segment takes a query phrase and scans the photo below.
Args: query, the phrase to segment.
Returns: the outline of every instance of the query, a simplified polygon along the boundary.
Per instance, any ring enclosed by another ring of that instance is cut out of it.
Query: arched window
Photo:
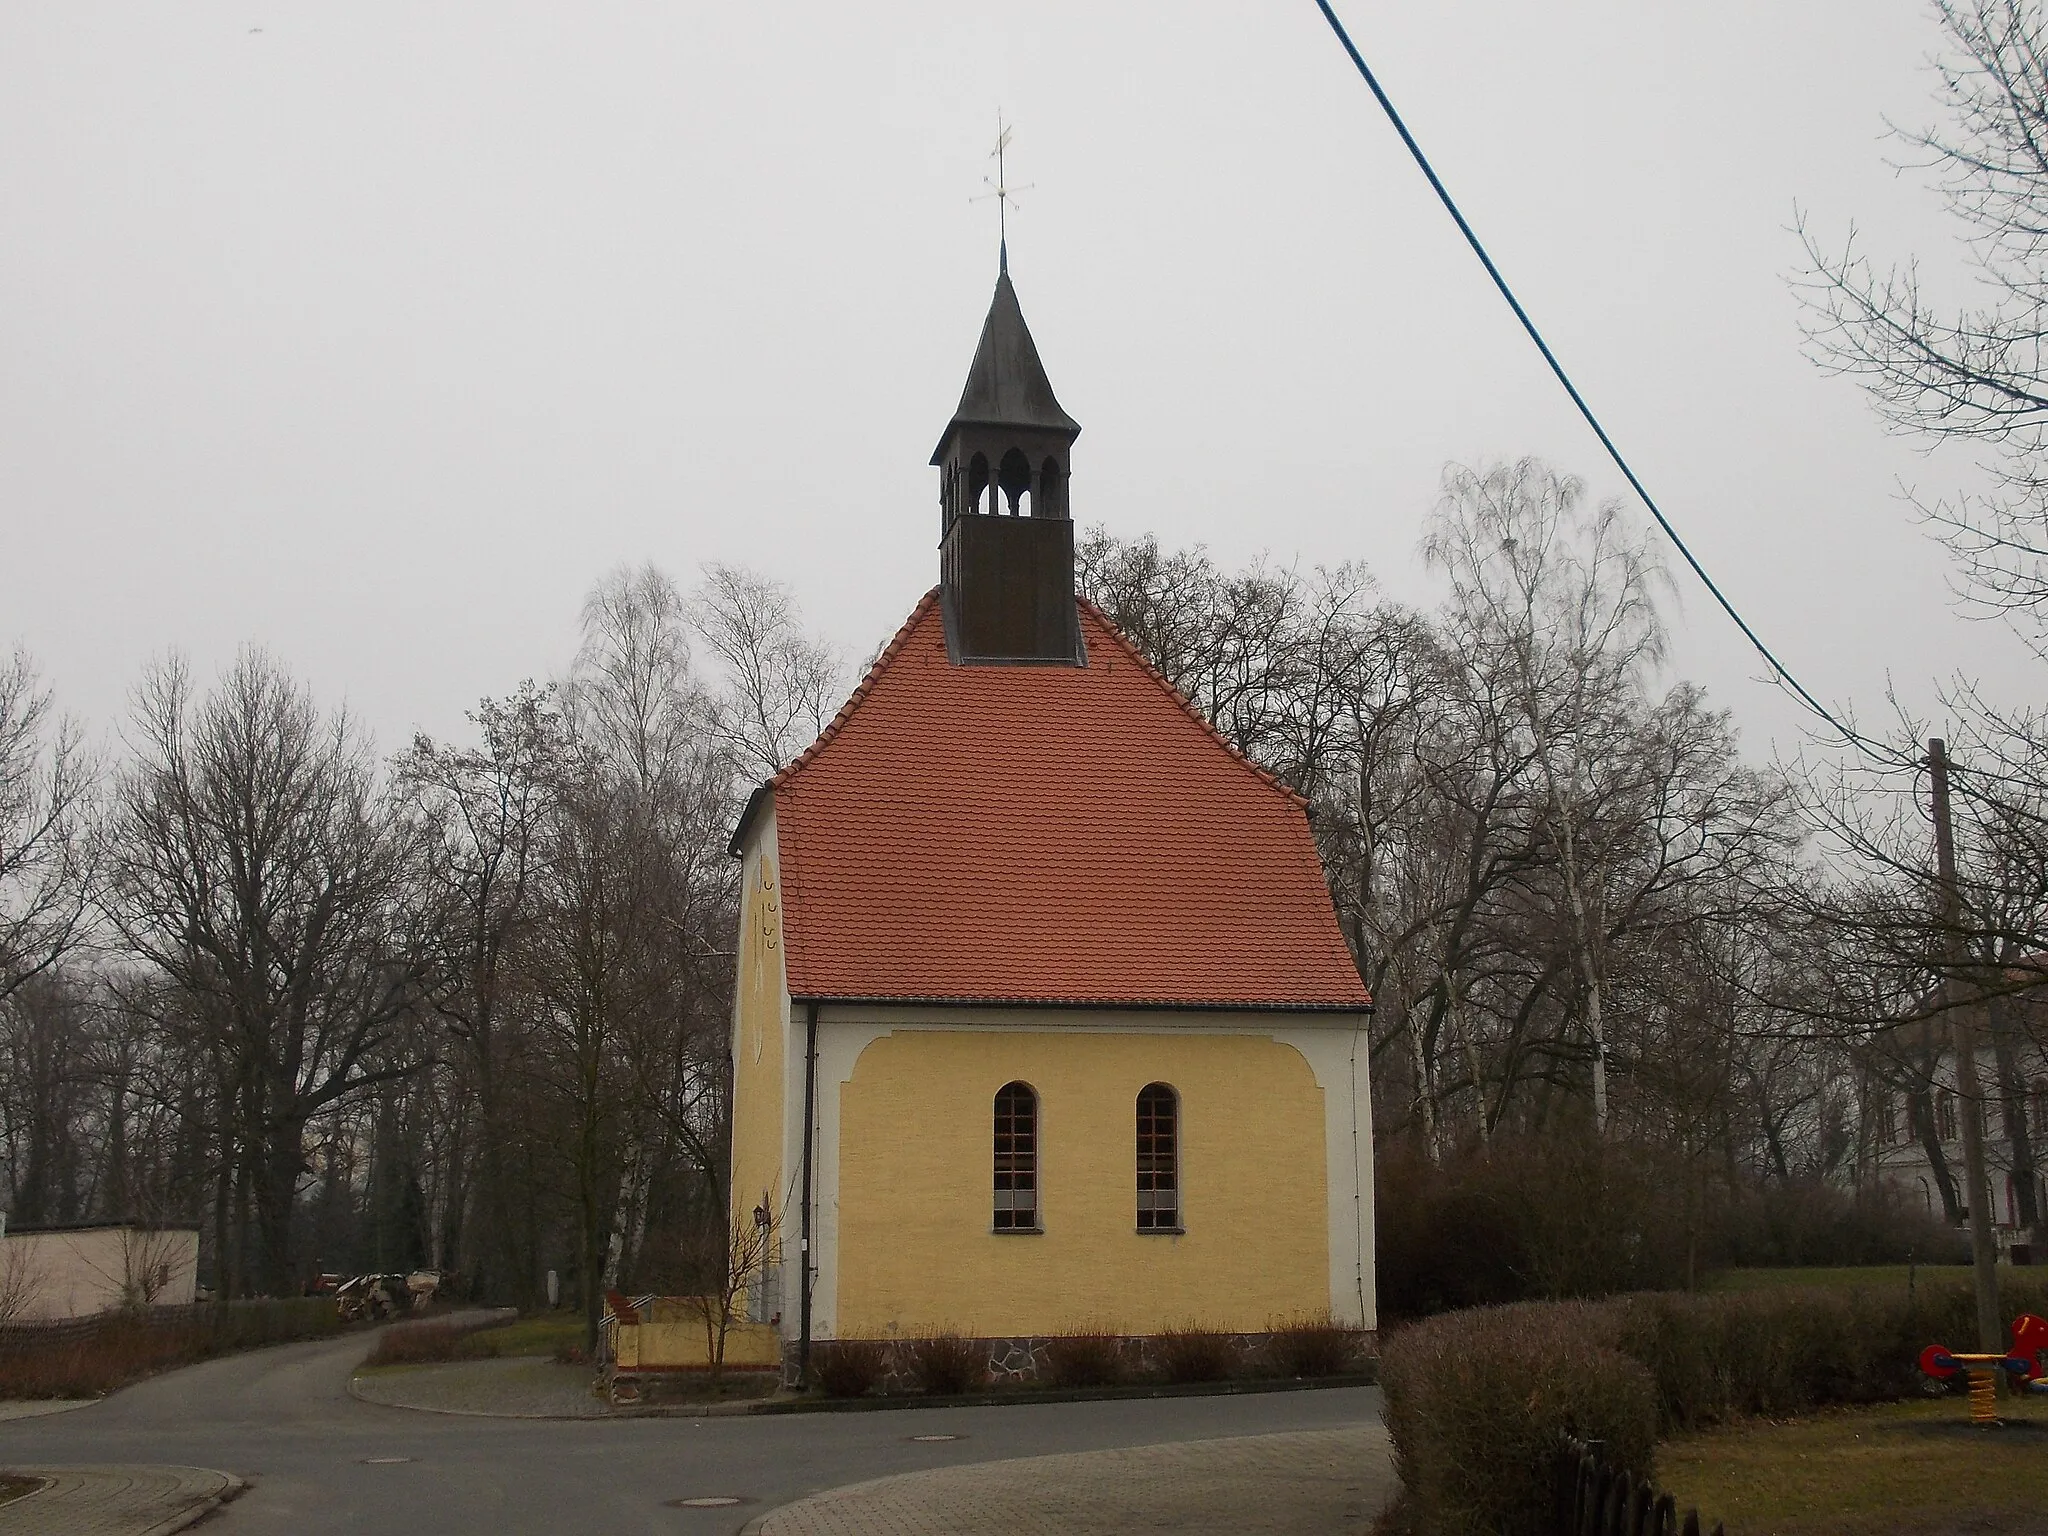
[[[1020,502],[1031,489],[1032,475],[1028,461],[1019,450],[1012,448],[1005,453],[998,468],[998,483],[1010,515],[1020,515]],[[1002,511],[999,505],[995,510]]]
[[[1910,1144],[1918,1139],[1927,1123],[1927,1097],[1921,1089],[1908,1090],[1906,1097],[1906,1113],[1902,1140]]]
[[[1020,1081],[1004,1085],[995,1095],[993,1126],[993,1228],[998,1231],[1034,1231],[1039,1230],[1036,1171],[1037,1097],[1032,1087]]]
[[[1897,1139],[1893,1100],[1889,1092],[1879,1091],[1873,1107],[1876,1122],[1873,1133],[1878,1146],[1887,1146]]]
[[[1946,1143],[1957,1137],[1956,1099],[1954,1094],[1946,1089],[1938,1093],[1936,1100],[1936,1138]]]
[[[2033,1132],[2036,1137],[2048,1138],[2048,1078],[2036,1078],[2032,1085],[2033,1119]]]
[[[982,503],[984,496],[990,493],[990,470],[988,460],[983,454],[976,453],[970,462],[967,473],[967,492],[964,511],[973,514],[979,514],[985,510]],[[992,506],[986,510],[994,510]]]
[[[1141,1089],[1136,1104],[1137,1229],[1141,1231],[1181,1231],[1178,1171],[1178,1099],[1172,1087],[1155,1082]]]
[[[1058,518],[1065,516],[1063,484],[1060,466],[1055,458],[1047,456],[1041,465],[1038,490],[1034,503],[1034,515]]]

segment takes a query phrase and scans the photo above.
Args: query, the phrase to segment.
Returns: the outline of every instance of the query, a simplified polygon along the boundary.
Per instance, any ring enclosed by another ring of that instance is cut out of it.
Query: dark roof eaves
[[[728,855],[733,858],[743,858],[745,839],[753,821],[763,804],[773,797],[773,780],[757,785],[749,796],[738,818],[727,846]]]

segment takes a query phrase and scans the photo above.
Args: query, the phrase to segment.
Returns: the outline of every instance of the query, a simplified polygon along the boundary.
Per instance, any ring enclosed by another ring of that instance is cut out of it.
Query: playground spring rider
[[[1995,1372],[2005,1370],[2020,1390],[2048,1394],[2048,1320],[2027,1313],[2015,1320],[2012,1328],[2013,1350],[2006,1355],[1954,1353],[1939,1345],[1928,1345],[1919,1358],[1920,1369],[1932,1379],[1947,1380],[1967,1368],[1970,1380],[1971,1423],[1981,1426],[1996,1425]]]

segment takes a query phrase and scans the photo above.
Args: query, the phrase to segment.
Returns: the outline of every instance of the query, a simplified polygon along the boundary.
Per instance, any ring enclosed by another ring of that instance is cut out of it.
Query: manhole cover
[[[718,1508],[734,1506],[747,1502],[744,1498],[738,1496],[712,1495],[680,1498],[668,1501],[671,1507],[686,1508]]]
[[[949,1442],[961,1439],[962,1435],[941,1433],[915,1435],[908,1438],[912,1441],[919,1443],[928,1443]]]
[[[408,1456],[387,1456],[385,1457],[372,1457],[363,1459],[363,1464],[370,1465],[391,1465],[411,1463],[415,1459]]]

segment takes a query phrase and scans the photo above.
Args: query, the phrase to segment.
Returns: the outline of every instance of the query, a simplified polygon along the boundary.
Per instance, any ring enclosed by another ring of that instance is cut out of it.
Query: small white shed
[[[195,1300],[198,1247],[197,1228],[134,1223],[79,1223],[6,1227],[0,1238],[0,1322],[51,1322],[90,1316],[125,1307],[188,1305]]]

